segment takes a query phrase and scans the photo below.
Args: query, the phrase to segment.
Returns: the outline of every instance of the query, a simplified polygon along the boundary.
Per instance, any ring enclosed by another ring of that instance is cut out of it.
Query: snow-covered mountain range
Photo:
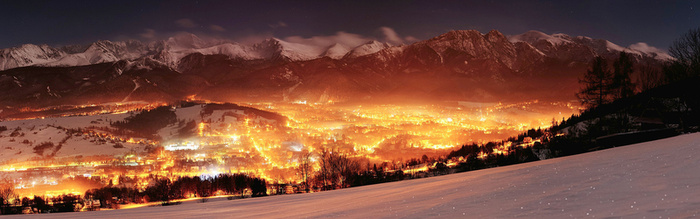
[[[640,43],[634,44],[628,47],[623,47],[603,39],[594,39],[584,36],[573,37],[568,35],[559,33],[550,35],[537,31],[529,31],[522,34],[507,37],[512,43],[523,42],[530,44],[543,53],[551,56],[560,55],[563,53],[570,53],[570,51],[559,51],[568,47],[566,45],[575,47],[582,50],[588,50],[596,55],[609,57],[618,55],[618,53],[622,51],[641,56],[647,56],[662,60],[669,60],[673,58],[665,52],[656,48],[650,47],[644,43]]]
[[[388,44],[375,41],[370,41],[355,48],[347,48],[339,43],[326,48],[310,45],[288,42],[274,37],[253,45],[246,45],[224,40],[214,40],[210,42],[201,39],[194,34],[182,33],[164,40],[145,43],[134,40],[113,42],[107,40],[103,40],[86,45],[74,45],[55,48],[45,45],[26,44],[18,47],[8,48],[0,50],[0,70],[29,66],[46,66],[51,67],[80,66],[125,60],[133,60],[141,58],[151,58],[170,66],[175,67],[184,56],[195,53],[200,53],[206,55],[225,55],[233,59],[254,60],[270,60],[303,61],[326,57],[330,57],[334,59],[340,59],[346,56],[355,57],[370,54],[391,46]]]
[[[393,45],[384,42],[370,41],[353,47],[338,43],[327,46],[290,42],[281,39],[271,38],[252,45],[245,45],[225,40],[205,40],[186,32],[163,40],[146,43],[134,40],[117,42],[100,41],[87,45],[55,48],[45,45],[26,45],[0,50],[0,106],[10,107],[130,101],[176,101],[188,97],[222,101],[291,101],[304,100],[312,102],[341,101],[393,100],[401,99],[499,101],[511,99],[571,99],[578,88],[578,80],[594,57],[600,56],[613,61],[622,51],[632,54],[636,62],[659,63],[672,58],[662,51],[642,43],[622,47],[606,40],[530,31],[519,35],[506,36],[495,30],[483,34],[475,30],[457,30],[408,45]]]
[[[338,43],[328,47],[322,47],[289,42],[275,38],[271,38],[250,46],[224,40],[213,40],[208,42],[191,33],[182,33],[164,40],[145,43],[136,40],[120,41],[114,42],[106,40],[97,41],[88,45],[74,45],[55,48],[47,45],[24,44],[18,47],[8,48],[0,50],[0,70],[29,66],[78,66],[125,60],[132,60],[148,57],[174,67],[184,56],[194,53],[209,55],[219,54],[246,60],[266,60],[281,59],[289,61],[305,61],[325,57],[329,57],[334,59],[353,58],[372,54],[391,47],[392,45],[374,40],[350,49]],[[652,47],[639,47],[647,44],[636,44],[630,47],[623,47],[602,39],[594,39],[583,36],[574,37],[559,33],[550,35],[537,31],[529,31],[523,34],[506,37],[511,45],[506,42],[500,45],[513,46],[520,42],[527,43],[539,53],[549,57],[566,58],[570,56],[585,57],[589,55],[613,56],[622,51],[642,56],[648,56],[663,60],[672,58],[667,54]],[[444,50],[452,46],[459,46],[474,53],[484,53],[478,49],[490,49],[483,44],[477,45],[471,45],[466,41],[460,41],[467,44],[451,43],[437,46],[438,50]],[[445,38],[455,34],[475,38],[481,37],[481,33],[473,31],[452,31],[441,37]],[[493,35],[501,35],[496,30],[486,34],[485,40],[500,40]],[[570,52],[571,47],[577,52],[590,53],[583,56]]]

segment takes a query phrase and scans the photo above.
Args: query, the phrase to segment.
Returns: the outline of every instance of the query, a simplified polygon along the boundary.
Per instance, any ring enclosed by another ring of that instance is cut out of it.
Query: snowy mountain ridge
[[[344,57],[350,50],[344,46],[338,43],[335,43],[327,48],[321,55],[323,57],[329,57],[333,59],[340,59]]]
[[[359,99],[399,99],[407,97],[430,100],[461,100],[490,101],[507,98],[514,100],[533,97],[561,100],[570,99],[578,89],[578,79],[597,55],[611,62],[618,57],[620,51],[629,51],[635,62],[659,66],[667,53],[641,42],[625,48],[605,40],[556,34],[549,35],[533,31],[514,36],[506,36],[495,30],[483,34],[475,30],[457,30],[408,45],[397,45],[371,40],[353,47],[346,44],[319,44],[291,39],[270,38],[256,44],[246,45],[224,40],[203,40],[193,34],[182,34],[163,40],[146,43],[134,40],[113,42],[101,41],[82,46],[68,46],[57,48],[27,44],[19,47],[0,50],[0,93],[0,104],[8,107],[3,113],[18,110],[9,108],[19,105],[39,105],[117,102],[126,98],[130,100],[170,102],[189,97],[224,101],[257,99],[266,98],[270,101],[351,101]],[[135,80],[142,86],[134,87]]]
[[[57,60],[66,55],[66,53],[58,49],[45,45],[24,44],[18,47],[9,48],[0,50],[0,70],[2,70],[33,65],[37,64],[41,64]]]
[[[609,41],[602,39],[595,39],[584,36],[578,36],[574,37],[561,33],[557,33],[548,35],[539,31],[532,30],[522,34],[510,36],[507,38],[511,43],[524,42],[534,46],[537,49],[549,55],[548,52],[557,47],[569,47],[577,45],[582,45],[591,49],[596,55],[605,56],[615,55],[620,52],[625,52],[642,56],[648,56],[660,60],[671,60],[673,58],[665,52],[659,49],[651,47],[644,43],[633,44],[629,47],[623,47]]]
[[[356,47],[346,53],[345,57],[350,58],[354,58],[367,55],[376,53],[380,51],[381,50],[392,47],[391,45],[387,43],[383,43],[373,40],[366,42],[366,43]]]
[[[29,66],[79,66],[149,57],[174,68],[183,57],[193,53],[200,53],[206,55],[225,54],[234,59],[259,60],[305,61],[325,57],[337,59],[355,58],[372,54],[388,48],[397,47],[384,42],[373,40],[353,48],[346,48],[339,43],[326,47],[289,42],[276,38],[271,38],[252,45],[245,45],[225,40],[204,40],[191,33],[181,33],[167,39],[145,43],[136,40],[116,41],[101,40],[87,45],[75,45],[56,48],[46,45],[37,45],[29,44],[0,50],[0,70]],[[464,51],[474,56],[489,54],[496,56],[514,56],[516,44],[520,42],[529,44],[539,53],[549,57],[564,58],[560,53],[564,51],[573,51],[590,55],[611,56],[621,51],[662,60],[672,59],[666,52],[643,43],[634,44],[629,47],[623,47],[606,40],[580,36],[574,37],[559,33],[548,35],[538,31],[529,31],[518,35],[506,36],[494,30],[484,34],[474,30],[449,31],[451,32],[414,44],[427,44],[440,53],[450,49]]]

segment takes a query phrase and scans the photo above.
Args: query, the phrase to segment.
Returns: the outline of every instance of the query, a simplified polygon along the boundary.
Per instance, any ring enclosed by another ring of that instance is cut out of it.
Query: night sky
[[[700,1],[493,1],[487,2],[473,1],[239,1],[50,1],[3,1],[0,6],[0,49],[30,43],[56,46],[87,43],[102,39],[115,40],[136,39],[146,41],[168,37],[180,32],[194,33],[199,36],[224,38],[247,43],[271,37],[304,39],[316,36],[334,36],[347,35],[365,38],[408,43],[433,37],[450,30],[465,29],[475,29],[483,33],[496,29],[507,35],[518,34],[530,30],[538,30],[548,34],[563,33],[575,36],[581,35],[606,39],[623,46],[643,42],[665,50],[673,40],[691,28],[700,28]]]

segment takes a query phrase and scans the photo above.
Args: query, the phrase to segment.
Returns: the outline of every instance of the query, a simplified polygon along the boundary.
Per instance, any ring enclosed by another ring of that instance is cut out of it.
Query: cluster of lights
[[[552,112],[541,113],[527,118],[515,118],[506,111],[515,109],[528,111],[535,101],[512,104],[493,104],[487,107],[443,106],[430,105],[414,106],[385,105],[371,106],[344,106],[331,103],[310,104],[306,101],[298,101],[291,104],[273,104],[267,103],[249,104],[249,106],[274,112],[285,116],[287,121],[277,121],[248,113],[237,119],[210,123],[203,120],[197,123],[195,136],[187,139],[165,139],[161,142],[122,136],[114,136],[104,131],[90,130],[83,134],[123,142],[147,145],[162,145],[164,149],[154,154],[131,155],[91,162],[64,164],[51,164],[51,167],[67,167],[71,165],[91,167],[91,171],[74,174],[95,177],[118,186],[120,176],[138,179],[134,186],[145,189],[154,177],[175,179],[185,176],[199,176],[204,179],[223,173],[245,173],[264,178],[271,182],[300,182],[297,170],[301,154],[309,152],[318,156],[322,150],[338,151],[354,158],[363,158],[375,163],[388,162],[419,157],[424,153],[443,154],[463,144],[498,140],[518,134],[530,128],[550,126]],[[97,171],[113,165],[130,166],[137,169],[131,172]],[[3,167],[3,171],[10,172],[37,168],[39,165],[25,166],[15,164]],[[494,149],[492,154],[505,154],[513,145],[509,142]],[[406,173],[425,171],[428,166],[405,169]],[[569,105],[556,103],[559,109],[577,110]],[[525,147],[532,146],[533,141],[516,146]],[[393,152],[401,152],[401,157],[393,156]],[[489,155],[481,153],[481,159]],[[315,169],[319,169],[319,164],[314,164]],[[311,157],[315,163],[318,157]]]

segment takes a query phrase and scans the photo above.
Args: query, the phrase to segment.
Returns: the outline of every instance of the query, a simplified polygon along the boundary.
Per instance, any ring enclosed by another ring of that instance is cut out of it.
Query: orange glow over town
[[[109,185],[145,189],[157,179],[167,178],[173,180],[186,176],[213,177],[223,173],[244,173],[263,178],[270,183],[300,183],[303,179],[298,170],[302,154],[310,153],[314,173],[320,168],[318,161],[323,152],[340,153],[358,161],[366,168],[373,164],[379,164],[388,171],[400,170],[409,175],[427,171],[430,165],[404,166],[405,161],[425,155],[438,158],[465,144],[499,141],[533,128],[544,128],[550,126],[553,119],[570,115],[578,110],[577,105],[569,103],[545,103],[535,100],[519,103],[458,103],[434,105],[345,105],[331,102],[310,104],[303,100],[292,103],[249,103],[240,105],[278,114],[283,117],[274,118],[236,109],[214,109],[207,113],[199,112],[206,106],[198,105],[170,109],[179,115],[195,112],[194,128],[189,135],[181,132],[185,120],[159,131],[160,137],[148,138],[119,131],[106,123],[91,122],[92,126],[70,129],[56,125],[48,127],[66,132],[70,139],[84,140],[96,145],[103,144],[132,148],[124,153],[108,155],[74,156],[36,156],[25,160],[7,159],[0,167],[6,183],[12,184],[20,196],[44,195],[49,197],[64,194],[82,194],[85,190]],[[104,110],[79,114],[83,116],[126,116],[124,107],[119,107],[106,114]],[[493,150],[492,154],[504,154],[514,144],[507,142]],[[463,159],[446,162],[448,166],[454,166]],[[516,146],[529,147],[537,139]],[[138,107],[138,109],[152,109],[160,105]],[[488,155],[481,152],[480,159]]]

